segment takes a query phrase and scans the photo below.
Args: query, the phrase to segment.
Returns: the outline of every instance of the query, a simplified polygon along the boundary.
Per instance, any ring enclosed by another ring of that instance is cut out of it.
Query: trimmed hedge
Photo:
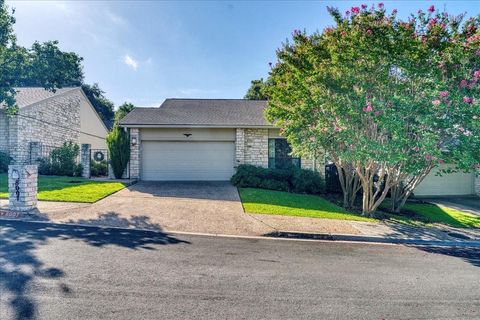
[[[82,172],[82,165],[75,162],[79,154],[80,149],[78,145],[72,142],[64,142],[64,144],[60,147],[53,149],[50,154],[49,157],[43,158],[39,160],[39,166],[38,170],[40,175],[76,176],[81,176]]]
[[[280,169],[270,169],[249,165],[241,165],[237,168],[237,172],[232,176],[231,181],[234,186],[242,188],[257,188],[298,193],[319,194],[324,192],[324,180],[318,173],[311,170],[299,169],[300,168]]]

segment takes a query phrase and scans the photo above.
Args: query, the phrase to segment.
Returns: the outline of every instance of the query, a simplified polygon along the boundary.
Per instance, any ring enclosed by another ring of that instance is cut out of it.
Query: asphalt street
[[[274,319],[480,319],[480,253],[478,249],[430,248],[354,243],[226,238],[202,236],[190,236],[138,231],[5,221],[0,221],[0,319]]]

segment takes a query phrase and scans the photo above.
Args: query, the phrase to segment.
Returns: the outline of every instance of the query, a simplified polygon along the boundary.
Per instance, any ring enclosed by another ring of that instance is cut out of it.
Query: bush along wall
[[[8,166],[10,163],[11,159],[9,155],[7,153],[3,152],[0,151],[0,173],[4,173],[8,172]]]
[[[320,174],[311,170],[301,169],[292,167],[288,169],[270,169],[249,165],[241,165],[237,168],[237,172],[232,176],[231,181],[234,186],[242,188],[257,188],[298,193],[315,194],[320,194],[324,192],[324,180]]]
[[[80,151],[79,145],[72,142],[65,142],[62,146],[57,148],[53,149],[48,157],[42,158],[39,161],[39,174],[44,175],[72,176],[81,176],[82,172],[82,165],[78,163],[79,149]]]

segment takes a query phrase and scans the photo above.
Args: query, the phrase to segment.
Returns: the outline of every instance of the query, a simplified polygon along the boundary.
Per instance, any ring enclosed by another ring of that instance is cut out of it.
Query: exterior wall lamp
[[[138,145],[137,144],[137,138],[136,137],[132,137],[131,142],[132,146]]]

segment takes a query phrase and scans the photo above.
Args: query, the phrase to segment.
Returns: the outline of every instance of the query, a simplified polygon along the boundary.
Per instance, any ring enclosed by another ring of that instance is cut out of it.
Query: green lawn
[[[38,200],[55,201],[93,203],[107,196],[124,188],[124,184],[116,182],[104,182],[94,181],[86,179],[74,177],[52,176],[39,176],[38,187],[39,190],[38,195]],[[0,198],[8,198],[7,174],[0,174]]]
[[[415,214],[415,217],[396,216],[392,216],[391,220],[400,220],[400,222],[415,223],[415,222],[426,223],[439,223],[455,227],[464,228],[480,228],[480,217],[476,216],[472,214],[451,208],[432,204],[410,203],[403,208]]]
[[[259,189],[244,188],[239,190],[240,195],[245,211],[249,213],[255,213],[320,218],[349,220],[362,221],[379,221],[379,220],[363,217],[356,213],[349,212],[327,200],[319,196],[296,194],[291,193]],[[464,212],[450,208],[437,206],[432,204],[410,203],[403,208],[410,214],[405,215],[379,214],[384,219],[393,222],[407,223],[413,225],[424,226],[433,223],[439,223],[455,227],[468,228],[480,228],[480,217]]]
[[[284,192],[260,189],[242,188],[239,191],[245,212],[252,213],[283,215],[305,217],[348,220],[365,221],[377,221],[374,219],[363,217],[357,214],[348,212],[340,207],[321,197],[317,196],[296,194]]]

